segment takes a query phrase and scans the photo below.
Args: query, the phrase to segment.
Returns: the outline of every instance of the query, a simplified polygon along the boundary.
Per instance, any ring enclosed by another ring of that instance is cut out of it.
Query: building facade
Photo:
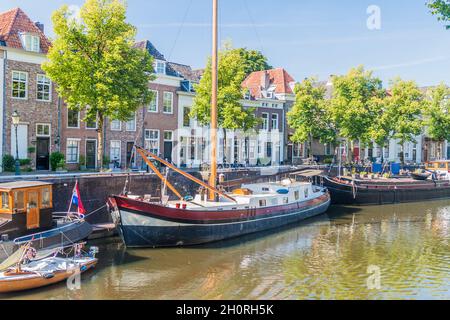
[[[58,98],[53,84],[40,67],[45,60],[50,43],[44,33],[44,28],[42,24],[33,22],[19,7],[0,14],[0,53],[2,65],[0,68],[2,89],[0,99],[2,128],[1,141],[1,148],[2,156],[6,154],[16,156],[16,140],[19,159],[29,159],[31,169],[49,170],[49,157],[51,152],[58,150],[60,141],[58,133]],[[19,114],[20,122],[16,129],[12,124],[11,117],[14,110]]]

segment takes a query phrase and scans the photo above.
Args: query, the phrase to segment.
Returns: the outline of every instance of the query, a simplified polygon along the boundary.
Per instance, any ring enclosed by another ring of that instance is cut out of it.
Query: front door
[[[94,140],[87,140],[86,143],[86,168],[91,169],[95,169],[96,167],[96,141]]]
[[[164,159],[168,161],[168,162],[172,162],[172,152],[173,142],[171,141],[165,141],[164,144]]]
[[[36,164],[36,169],[39,170],[49,170],[49,156],[50,138],[37,137],[37,141]]]
[[[132,161],[133,152],[134,142],[127,142],[126,148],[127,146],[126,162],[126,166],[131,168],[135,166],[134,159],[135,159],[134,156]]]
[[[36,191],[29,191],[27,195],[27,229],[34,229],[39,227],[40,220],[39,217],[39,193]]]

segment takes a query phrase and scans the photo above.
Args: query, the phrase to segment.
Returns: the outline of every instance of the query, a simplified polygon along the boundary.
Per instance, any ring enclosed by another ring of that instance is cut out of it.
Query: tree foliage
[[[316,80],[312,78],[307,78],[300,83],[296,85],[295,89],[296,99],[292,109],[288,112],[287,117],[288,123],[291,128],[295,130],[291,140],[295,142],[302,142],[310,141],[309,151],[311,152],[312,139],[318,139],[323,143],[330,142],[334,142],[335,138],[335,131],[328,111],[328,101],[325,100],[326,88],[322,85],[317,84]]]
[[[349,139],[350,141],[359,140],[365,143],[371,142],[371,130],[380,112],[379,108],[381,99],[385,96],[385,92],[382,87],[382,81],[372,76],[372,72],[364,70],[362,66],[351,69],[346,75],[333,77],[333,94],[330,107],[331,117],[341,137]]]
[[[86,110],[86,115],[84,121],[97,121],[99,146],[97,157],[101,168],[103,160],[103,124],[106,117],[118,120],[129,120],[140,106],[151,101],[151,93],[148,87],[148,82],[153,79],[152,74],[153,70],[151,57],[147,52],[134,48],[136,29],[130,24],[126,22],[126,6],[121,0],[87,0],[81,9],[78,18],[74,17],[66,5],[53,13],[52,20],[54,27],[55,36],[48,54],[49,61],[43,65],[43,69],[57,85],[57,90],[60,96],[64,98],[68,108],[75,110]]]
[[[225,129],[241,129],[245,131],[249,130],[255,127],[259,121],[254,115],[254,108],[244,108],[240,102],[244,92],[241,85],[245,77],[245,60],[239,51],[234,49],[227,49],[219,51],[218,78],[218,127]],[[209,59],[202,78],[198,84],[194,86],[196,93],[190,116],[196,118],[202,126],[210,124],[211,102],[211,90],[212,86],[211,73],[211,59]]]
[[[389,91],[390,91],[390,95],[386,98],[386,103],[385,116],[392,121],[392,137],[398,140],[403,149],[405,142],[416,142],[416,136],[421,134],[423,128],[422,111],[427,106],[422,92],[414,81],[405,81],[398,78],[392,81]],[[402,162],[404,158],[402,150]]]
[[[446,140],[450,140],[450,89],[444,84],[442,84],[437,87],[430,90],[429,95],[431,96],[431,100],[429,102],[425,113],[426,117],[425,123],[427,126],[427,132],[430,137],[435,140],[440,141]]]
[[[262,71],[272,69],[272,66],[269,65],[266,57],[259,51],[255,50],[251,50],[244,48],[237,48],[236,50],[242,57],[245,60],[244,65],[244,70],[246,77],[253,72],[258,71]]]
[[[427,4],[430,9],[432,14],[437,16],[439,21],[446,23],[446,28],[450,30],[450,1],[448,0],[430,0]]]

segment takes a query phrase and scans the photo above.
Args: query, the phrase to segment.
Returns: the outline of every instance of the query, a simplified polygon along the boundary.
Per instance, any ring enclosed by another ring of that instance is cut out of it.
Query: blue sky
[[[421,85],[431,85],[444,82],[450,85],[450,33],[429,13],[424,0],[320,0],[220,0],[220,36],[222,40],[231,39],[235,47],[243,46],[260,50],[269,58],[269,63],[276,67],[283,67],[299,81],[308,76],[315,76],[324,80],[331,74],[342,74],[352,67],[361,64],[372,70],[387,84],[388,80],[396,76],[417,81]],[[191,65],[195,68],[203,67],[211,49],[211,0],[128,0],[128,20],[138,28],[137,40],[150,39],[168,60]],[[38,20],[45,23],[47,33],[51,35],[51,12],[64,4],[79,6],[84,2],[80,0],[57,0],[47,1],[25,0],[2,0],[0,4],[0,12],[19,6],[34,20]],[[368,30],[366,23],[369,16],[366,11],[369,5],[377,5],[381,10],[381,30]]]

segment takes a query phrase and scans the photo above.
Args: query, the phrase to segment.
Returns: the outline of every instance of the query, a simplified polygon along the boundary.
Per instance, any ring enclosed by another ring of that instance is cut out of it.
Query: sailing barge
[[[119,232],[125,244],[129,247],[160,247],[196,245],[235,237],[279,227],[324,213],[330,205],[330,196],[325,188],[314,186],[309,182],[298,182],[290,179],[286,179],[278,183],[265,183],[245,184],[231,193],[226,194],[191,176],[189,178],[207,189],[211,190],[220,197],[217,201],[209,201],[206,192],[197,194],[194,199],[184,198],[175,190],[180,200],[174,201],[154,201],[150,195],[116,195],[109,197],[108,202],[112,216],[118,226]],[[170,164],[143,149],[136,147],[147,162],[149,155],[169,166]],[[173,166],[176,171],[188,177],[188,174]],[[169,182],[163,178],[168,187],[173,189]]]
[[[323,185],[329,190],[332,200],[332,204],[345,205],[376,205],[402,203],[450,198],[450,174],[447,167],[443,167],[442,163],[446,164],[446,161],[437,161],[425,165],[430,174],[421,174],[419,179],[416,174],[411,174],[411,177],[403,177],[384,179],[356,179],[344,177],[335,177],[323,176]]]

